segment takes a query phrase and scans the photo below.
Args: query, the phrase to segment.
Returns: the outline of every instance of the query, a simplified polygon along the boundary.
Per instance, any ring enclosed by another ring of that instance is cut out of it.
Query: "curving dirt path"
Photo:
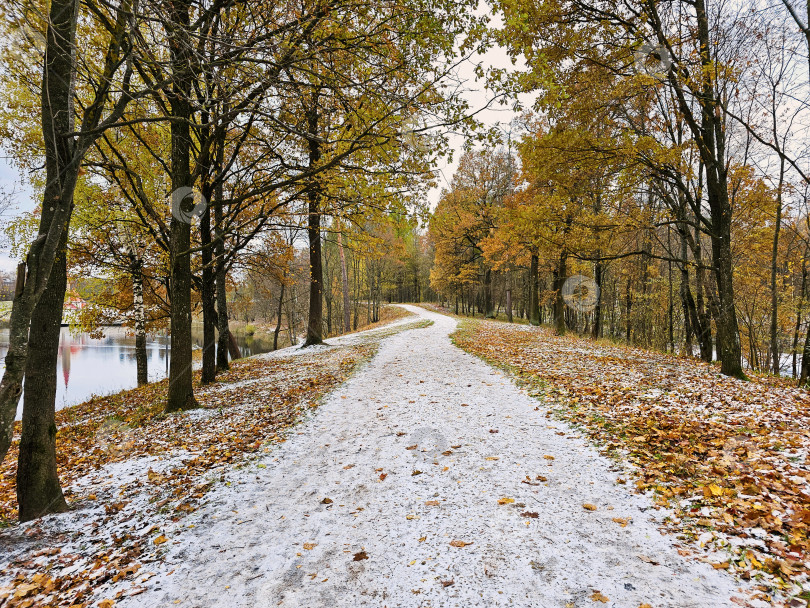
[[[446,607],[499,606],[564,608],[583,606],[713,608],[739,605],[730,601],[739,586],[728,574],[680,555],[650,519],[649,501],[616,484],[617,469],[568,427],[546,417],[544,408],[498,371],[453,346],[448,337],[457,323],[451,318],[415,307],[406,308],[435,323],[430,327],[403,332],[385,340],[377,356],[318,409],[282,446],[251,466],[229,476],[230,485],[212,491],[210,502],[180,523],[186,529],[170,547],[146,593],[118,602],[116,606],[261,607]],[[613,519],[633,520],[624,527]]]

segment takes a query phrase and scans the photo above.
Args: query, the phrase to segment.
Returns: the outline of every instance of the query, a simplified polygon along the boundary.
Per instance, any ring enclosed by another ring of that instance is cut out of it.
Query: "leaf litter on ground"
[[[810,571],[810,462],[810,392],[794,387],[789,379],[753,374],[749,382],[721,375],[718,367],[698,360],[567,335],[559,336],[547,328],[465,319],[453,337],[456,345],[515,375],[534,395],[548,399],[555,415],[582,428],[606,453],[632,465],[635,473],[635,489],[640,492],[654,491],[655,506],[671,510],[665,525],[698,557],[747,580],[758,582],[763,592],[782,594],[804,606],[810,595],[805,589]]]

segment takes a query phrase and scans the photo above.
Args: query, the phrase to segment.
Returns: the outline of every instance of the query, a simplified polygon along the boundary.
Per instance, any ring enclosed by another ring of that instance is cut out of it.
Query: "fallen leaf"
[[[153,544],[158,545],[160,545],[167,542],[168,539],[167,539],[165,535],[160,535],[153,540]]]
[[[582,505],[584,509],[589,511],[593,511],[597,510],[597,506],[591,503],[585,503]]]
[[[303,545],[303,548],[306,550],[310,550],[314,549],[317,545],[317,543],[306,543],[306,541]]]
[[[512,498],[507,497],[503,497],[497,500],[499,505],[503,505],[510,504],[514,503],[516,501]]]
[[[443,580],[445,581],[441,581],[442,586],[444,587],[448,587],[454,585],[454,580]]]
[[[473,544],[472,542],[467,542],[460,540],[451,540],[449,544],[454,547],[462,548],[467,546]]]
[[[540,513],[536,512],[524,511],[526,512],[521,513],[521,517],[532,518],[538,518]]]
[[[426,506],[440,506],[440,502],[437,500],[430,500],[425,502]]]
[[[379,480],[382,481],[387,477],[387,473],[381,473],[379,476]]]
[[[555,460],[555,457],[551,455],[544,455],[543,458],[547,460]]]
[[[360,561],[368,559],[368,555],[365,551],[362,551],[355,553],[353,557],[353,561]]]
[[[590,598],[593,601],[597,601],[603,603],[607,603],[609,600],[609,598],[602,594],[600,591],[594,590]]]
[[[613,517],[612,521],[619,524],[623,528],[627,526],[630,522],[630,518]]]
[[[325,497],[321,502],[321,504],[326,504],[326,505],[334,503],[333,502],[333,500],[327,497]]]

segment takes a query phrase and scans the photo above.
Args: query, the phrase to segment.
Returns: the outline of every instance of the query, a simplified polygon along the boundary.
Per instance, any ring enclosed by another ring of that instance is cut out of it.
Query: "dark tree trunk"
[[[770,331],[770,349],[772,361],[773,374],[780,375],[781,369],[780,352],[778,334],[778,300],[777,279],[779,243],[782,215],[782,195],[784,176],[785,160],[783,155],[780,160],[780,176],[777,191],[777,205],[773,241],[771,265],[771,308]]]
[[[321,186],[317,177],[313,177],[307,192],[308,206],[308,216],[307,231],[309,243],[310,283],[309,313],[306,338],[303,347],[323,343],[323,278],[320,215]],[[319,164],[321,156],[321,143],[317,137],[319,129],[318,93],[313,93],[312,104],[307,113],[308,130],[311,136],[308,143],[309,151],[309,168],[315,168]]]
[[[595,340],[601,336],[602,330],[603,302],[602,294],[603,272],[602,261],[596,261],[594,265],[594,280],[597,287],[597,301],[594,309],[593,322],[591,330],[591,337]]]
[[[280,332],[281,326],[281,321],[283,309],[284,296],[285,288],[285,283],[282,281],[280,285],[280,291],[278,304],[277,311],[277,323],[274,331],[274,335],[273,350],[278,350],[278,337]]]
[[[512,292],[511,288],[506,290],[506,313],[508,322],[511,323],[513,322],[512,297]]]
[[[553,274],[554,282],[552,288],[554,292],[554,320],[555,330],[558,335],[564,335],[566,332],[565,309],[565,304],[562,293],[563,286],[566,279],[567,269],[566,270],[567,254],[564,250],[560,255],[557,268]]]
[[[227,274],[225,259],[225,246],[223,225],[224,221],[223,200],[223,184],[220,178],[214,189],[214,199],[213,204],[215,232],[214,236],[216,240],[214,247],[214,253],[216,258],[215,277],[217,324],[216,368],[221,371],[229,369],[228,356],[230,336],[227,300]],[[224,143],[221,139],[217,144],[216,161],[216,175],[221,174],[224,163]]]
[[[190,163],[191,141],[189,122],[191,117],[189,98],[191,89],[191,45],[188,39],[189,17],[189,0],[172,0],[167,28],[170,44],[173,84],[170,99],[173,118],[170,128],[171,136],[171,177],[173,214],[170,225],[171,353],[168,396],[165,411],[170,412],[190,409],[198,406],[193,393],[192,376],[191,297],[190,226],[191,187]]]
[[[5,369],[0,386],[0,463],[5,458],[12,441],[14,422],[23,384],[29,347],[29,330],[38,302],[49,285],[49,281],[56,259],[64,253],[63,241],[69,222],[81,157],[75,148],[75,139],[67,134],[73,131],[73,103],[74,53],[78,5],[77,0],[52,0],[49,13],[41,96],[41,116],[44,145],[46,177],[39,234],[31,245],[24,264],[18,265],[18,274],[9,325],[9,345],[5,360]]]
[[[539,297],[539,258],[536,253],[532,253],[530,265],[529,290],[529,300],[528,313],[530,324],[536,326],[540,324]]]
[[[202,303],[203,323],[203,343],[201,381],[203,385],[214,382],[216,377],[216,309],[215,305],[216,291],[215,276],[213,264],[213,254],[211,247],[210,206],[204,212],[200,222],[201,238],[201,259],[202,265],[200,294]]]
[[[800,373],[799,386],[808,387],[810,384],[810,323],[808,323],[804,346],[802,356],[801,372]]]
[[[695,325],[699,340],[701,355],[701,359],[706,362],[711,362],[713,359],[713,345],[710,315],[708,314],[704,296],[705,290],[705,271],[703,267],[702,250],[699,239],[700,235],[696,230],[695,246],[695,260],[697,264],[696,277],[696,293],[697,325]]]
[[[133,285],[133,304],[135,315],[135,349],[138,387],[148,383],[148,357],[146,345],[146,321],[143,285],[143,262],[139,255],[133,251],[130,255],[130,269]]]
[[[807,270],[807,251],[806,251],[802,258],[802,278],[801,282],[799,303],[797,309],[796,324],[795,324],[792,347],[792,375],[796,378],[797,372],[797,353],[800,329],[802,322],[802,310],[806,295],[808,273]]]
[[[484,314],[486,318],[495,318],[496,314],[495,315],[492,293],[492,270],[489,268],[485,268],[484,273],[484,282],[483,287],[484,295]]]
[[[59,247],[61,252],[54,263],[47,286],[34,311],[32,318],[29,339],[30,344],[25,373],[25,384],[23,414],[17,473],[17,495],[20,522],[28,521],[50,513],[66,511],[67,507],[58,478],[56,463],[56,440],[55,405],[57,370],[57,360],[67,276],[65,248],[67,241],[67,227]],[[43,212],[42,224],[50,223],[52,213]]]
[[[348,334],[351,330],[350,299],[347,266],[340,225],[338,225],[338,246],[341,271],[341,280],[343,303],[343,332]]]

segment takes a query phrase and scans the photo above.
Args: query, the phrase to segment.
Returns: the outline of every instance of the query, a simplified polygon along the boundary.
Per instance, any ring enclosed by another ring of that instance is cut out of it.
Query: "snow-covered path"
[[[616,482],[614,466],[568,428],[547,418],[543,409],[501,373],[453,346],[447,336],[456,327],[453,319],[415,307],[408,309],[435,322],[431,327],[402,332],[385,340],[375,358],[334,394],[286,442],[260,460],[228,477],[230,484],[211,491],[209,503],[180,522],[184,532],[166,530],[169,550],[145,593],[119,602],[116,606],[263,607],[466,607],[479,606],[554,607],[607,606],[639,608],[736,606],[728,600],[739,586],[726,573],[681,556],[643,511],[650,503]],[[633,519],[623,528],[621,518]]]

